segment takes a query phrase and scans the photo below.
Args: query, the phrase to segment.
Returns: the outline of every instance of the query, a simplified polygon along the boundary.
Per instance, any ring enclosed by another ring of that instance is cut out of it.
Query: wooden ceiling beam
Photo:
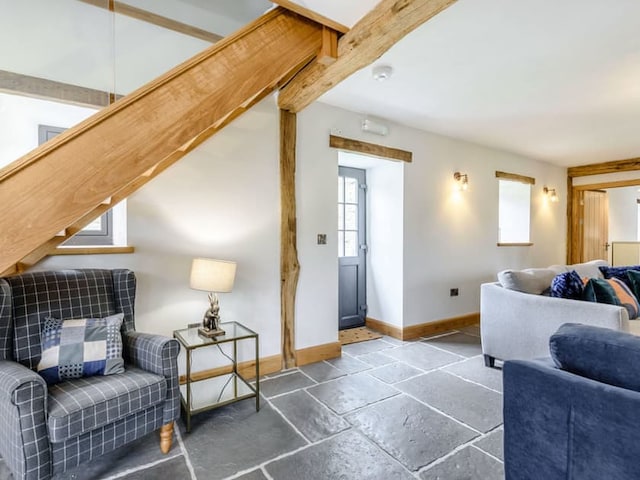
[[[212,43],[215,43],[225,37],[169,18],[161,15],[120,2],[111,0],[107,1],[103,0],[79,0],[80,2],[101,8],[164,28]]]
[[[293,78],[291,82],[279,93],[279,108],[293,112],[299,112],[329,90],[352,74],[376,60],[403,37],[451,5],[458,0],[382,0],[375,8],[361,19],[355,26],[338,40],[338,57],[335,62],[327,66],[317,62],[311,64]]]
[[[105,107],[112,103],[111,98],[112,93],[108,92],[41,78],[12,72],[3,70],[0,70],[0,92],[15,94],[36,98],[58,101],[82,106],[97,107]],[[121,98],[121,95],[116,95],[115,99]]]
[[[640,170],[640,157],[639,158],[635,158],[592,164],[567,168],[567,175],[572,178],[577,177],[624,172]]]
[[[316,22],[340,33],[343,34],[347,33],[350,29],[346,26],[340,23],[320,14],[309,9],[290,0],[272,0],[272,3],[279,5],[284,8]]]

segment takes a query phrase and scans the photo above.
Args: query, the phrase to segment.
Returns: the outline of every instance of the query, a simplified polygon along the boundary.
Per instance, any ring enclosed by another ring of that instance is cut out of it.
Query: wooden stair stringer
[[[132,193],[290,78],[319,52],[322,40],[322,26],[281,8],[277,8],[267,13],[235,34],[225,39],[48,142],[0,171],[0,272],[17,272],[32,265],[69,237],[57,235],[62,231],[73,232],[95,219],[111,206],[102,204],[109,197],[113,205]]]

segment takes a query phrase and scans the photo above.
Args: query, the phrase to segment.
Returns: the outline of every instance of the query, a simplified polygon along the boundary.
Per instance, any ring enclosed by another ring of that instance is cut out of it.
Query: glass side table
[[[190,433],[191,425],[191,416],[205,411],[248,398],[256,397],[256,412],[260,407],[259,384],[259,343],[258,334],[237,322],[229,322],[219,324],[226,334],[210,338],[198,334],[198,326],[174,331],[173,335],[179,342],[185,350],[186,358],[186,380],[184,384],[180,385],[181,403],[186,415],[186,431]],[[203,375],[199,372],[191,373],[192,351],[204,347],[217,347],[222,354],[229,359],[230,364],[215,369],[216,373]],[[254,339],[255,345],[255,387],[238,372],[237,351],[237,342],[246,339]],[[229,356],[219,346],[224,343],[233,343],[233,355]]]

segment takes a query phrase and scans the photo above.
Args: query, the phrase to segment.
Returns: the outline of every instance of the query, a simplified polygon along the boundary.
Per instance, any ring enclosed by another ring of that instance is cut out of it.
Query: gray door
[[[339,266],[339,329],[345,329],[364,325],[366,314],[366,236],[366,206],[365,202],[366,194],[366,179],[364,170],[344,167],[339,167],[338,223]]]

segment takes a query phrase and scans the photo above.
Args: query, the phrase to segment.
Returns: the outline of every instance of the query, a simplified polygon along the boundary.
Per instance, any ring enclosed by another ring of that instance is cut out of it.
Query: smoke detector
[[[382,82],[390,78],[393,72],[393,67],[386,65],[382,65],[376,66],[372,69],[372,75],[375,80]]]

